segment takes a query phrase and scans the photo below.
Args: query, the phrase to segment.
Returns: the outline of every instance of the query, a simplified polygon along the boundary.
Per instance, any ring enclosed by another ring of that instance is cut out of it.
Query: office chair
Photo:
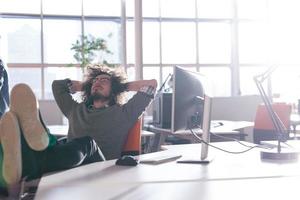
[[[257,109],[254,125],[253,134],[254,143],[259,144],[263,141],[270,140],[276,140],[278,139],[277,134],[274,127],[271,119],[265,106],[266,105],[259,105]],[[275,111],[285,127],[288,132],[283,138],[286,140],[289,138],[290,126],[291,105],[284,103],[273,103],[272,106],[274,110]]]
[[[141,141],[142,123],[142,117],[140,117],[134,125],[129,131],[128,134],[127,139],[123,147],[123,150],[120,156],[129,155],[133,156],[140,155],[141,151]]]
[[[134,156],[139,155],[140,155],[141,151],[141,140],[142,122],[142,118],[140,118],[133,126],[129,131],[128,134],[127,139],[124,145],[123,146],[123,151],[121,152],[121,156],[128,155]],[[57,141],[59,144],[63,144],[67,142],[67,137],[65,136],[63,137],[59,137],[58,136]],[[43,121],[42,123],[44,124]]]

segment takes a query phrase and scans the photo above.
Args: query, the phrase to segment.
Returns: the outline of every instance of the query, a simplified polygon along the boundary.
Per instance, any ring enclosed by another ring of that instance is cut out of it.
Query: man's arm
[[[139,91],[142,89],[140,88],[147,87],[151,87],[155,90],[157,86],[157,81],[154,79],[150,79],[152,80],[141,80],[130,82],[127,83],[127,87],[126,90],[129,91]]]
[[[72,81],[68,79],[64,79],[66,80],[57,80],[53,81],[52,85],[52,89],[56,102],[63,113],[67,118],[71,110],[73,105],[77,103],[73,100],[73,99],[70,93],[75,93],[78,89],[81,84],[81,82],[77,81]],[[71,83],[75,82],[74,83],[74,84]]]
[[[4,74],[5,68],[4,70],[4,65],[1,59],[0,60],[0,90],[2,88],[4,80]]]
[[[157,85],[157,81],[154,79],[151,80],[145,80],[135,81],[127,83],[127,91],[137,91],[138,93],[133,96],[127,103],[122,106],[123,115],[128,122],[131,127],[136,121],[140,115],[144,112],[146,108],[154,97],[154,95]]]

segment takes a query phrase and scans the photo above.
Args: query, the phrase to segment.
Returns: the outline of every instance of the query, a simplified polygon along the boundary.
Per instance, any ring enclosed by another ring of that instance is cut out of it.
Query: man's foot
[[[38,151],[44,150],[48,146],[49,142],[49,138],[46,130],[43,126],[39,119],[38,110],[38,103],[35,96],[33,92],[28,85],[24,84],[18,84],[11,90],[10,101],[10,110],[16,114],[24,136],[26,141],[31,148]]]
[[[0,142],[2,150],[2,154],[0,162],[2,166],[1,167],[2,171],[1,172],[3,180],[4,178],[4,183],[1,183],[2,186],[11,186],[18,183],[21,179],[22,173],[22,160],[21,149],[20,128],[16,116],[11,112],[6,112],[2,117],[0,124]]]

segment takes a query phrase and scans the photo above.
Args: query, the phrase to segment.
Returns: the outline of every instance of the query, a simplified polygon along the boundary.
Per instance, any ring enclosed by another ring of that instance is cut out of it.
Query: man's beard
[[[108,101],[110,98],[110,96],[105,96],[100,93],[93,93],[95,94],[91,94],[90,99],[91,102],[101,100],[99,101],[105,102],[103,101]]]

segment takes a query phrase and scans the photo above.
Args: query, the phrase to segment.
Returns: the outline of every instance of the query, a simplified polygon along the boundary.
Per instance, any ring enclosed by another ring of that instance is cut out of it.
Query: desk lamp
[[[173,74],[169,73],[162,85],[157,92],[157,93],[161,92],[165,85],[169,79],[169,78],[172,79],[172,75]]]
[[[282,121],[274,110],[271,104],[271,102],[266,93],[262,85],[262,84],[272,73],[277,67],[272,67],[267,70],[267,71],[260,75],[255,76],[254,79],[255,82],[260,94],[265,105],[269,116],[270,116],[272,123],[275,128],[275,131],[277,135],[277,149],[274,151],[262,151],[261,154],[261,159],[265,160],[276,161],[293,161],[298,159],[298,156],[299,152],[291,151],[292,150],[288,148],[282,149],[281,147],[281,143],[283,140],[285,134],[288,134],[288,132]]]

